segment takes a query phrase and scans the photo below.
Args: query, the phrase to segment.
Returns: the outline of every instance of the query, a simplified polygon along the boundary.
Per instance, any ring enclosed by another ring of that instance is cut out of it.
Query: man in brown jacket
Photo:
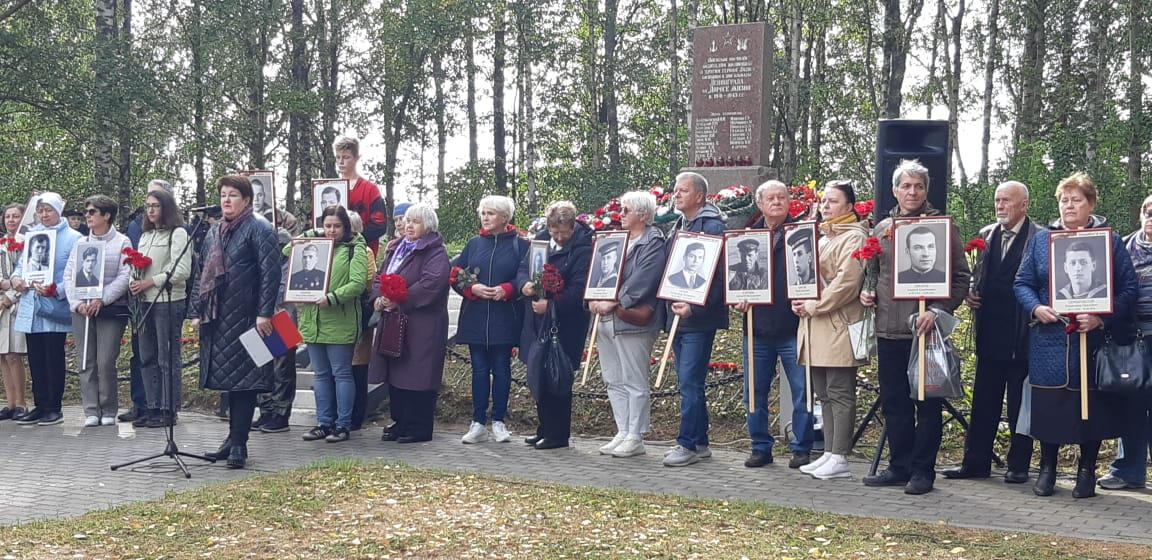
[[[942,399],[930,398],[923,401],[914,400],[907,374],[908,359],[913,347],[913,329],[922,334],[933,328],[937,311],[953,312],[963,302],[969,287],[970,272],[955,224],[951,228],[951,258],[950,299],[930,300],[924,314],[918,314],[919,302],[912,300],[894,300],[893,256],[895,251],[892,232],[893,217],[938,216],[943,214],[926,202],[929,183],[928,170],[916,160],[902,160],[894,172],[892,190],[898,205],[875,227],[873,235],[880,239],[883,250],[879,256],[870,260],[860,300],[864,306],[876,306],[876,329],[881,408],[885,418],[890,452],[890,466],[881,473],[863,478],[867,486],[901,485],[907,494],[923,494],[932,490],[935,477],[935,464],[942,437]]]

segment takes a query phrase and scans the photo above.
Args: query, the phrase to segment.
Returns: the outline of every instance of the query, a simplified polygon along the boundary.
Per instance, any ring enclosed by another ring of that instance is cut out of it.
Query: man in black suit
[[[929,228],[925,226],[915,226],[905,238],[906,244],[906,250],[910,263],[910,268],[899,273],[898,277],[900,284],[943,283],[947,282],[944,272],[934,268],[937,258],[937,245],[935,233]]]
[[[971,290],[965,301],[973,309],[977,360],[970,424],[966,439],[964,456],[960,467],[942,471],[946,478],[986,478],[990,476],[994,441],[1000,422],[1005,395],[1007,391],[1009,425],[1012,433],[1007,458],[1006,484],[1027,482],[1033,444],[1031,437],[1015,433],[1027,371],[1027,360],[1029,311],[1020,308],[1013,291],[1013,283],[1026,246],[1039,227],[1028,218],[1029,194],[1027,187],[1020,182],[1009,181],[1000,185],[995,192],[996,223],[985,226],[979,233],[989,247],[978,255]]]
[[[93,287],[100,285],[100,279],[97,270],[97,265],[99,258],[99,249],[95,247],[87,247],[81,255],[81,262],[76,277],[76,287]]]
[[[705,286],[706,280],[700,275],[699,270],[704,261],[705,247],[702,243],[694,242],[688,245],[684,253],[683,262],[683,268],[678,272],[669,277],[669,281],[673,286],[684,289],[697,290]]]
[[[611,242],[597,248],[598,258],[595,271],[593,275],[592,287],[597,288],[615,288],[617,283],[618,275],[618,267],[620,248],[620,243],[615,242]]]
[[[290,279],[289,286],[289,290],[320,290],[324,289],[324,272],[315,268],[318,261],[318,246],[310,244],[301,249],[301,255],[302,269],[292,274]]]

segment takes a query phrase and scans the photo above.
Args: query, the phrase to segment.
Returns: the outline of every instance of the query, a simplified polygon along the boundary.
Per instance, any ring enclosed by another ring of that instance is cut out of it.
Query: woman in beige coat
[[[854,212],[855,194],[850,182],[834,182],[827,185],[821,205],[823,222],[820,226],[819,259],[821,294],[819,300],[797,301],[792,302],[793,311],[801,318],[797,335],[799,364],[811,366],[812,387],[823,405],[826,452],[816,461],[799,469],[819,479],[846,478],[851,476],[846,457],[849,452],[855,417],[857,367],[866,362],[855,359],[848,326],[863,319],[864,310],[858,298],[863,278],[863,266],[852,254],[864,244],[869,231]]]

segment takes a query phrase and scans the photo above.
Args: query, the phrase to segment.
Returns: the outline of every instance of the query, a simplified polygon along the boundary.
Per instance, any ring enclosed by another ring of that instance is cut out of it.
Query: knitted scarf
[[[200,318],[202,322],[207,323],[218,318],[218,289],[223,283],[223,278],[227,271],[225,255],[227,247],[234,232],[244,223],[253,217],[253,208],[249,205],[241,213],[231,220],[222,220],[213,226],[217,231],[217,242],[209,246],[203,267],[199,290],[202,313]]]

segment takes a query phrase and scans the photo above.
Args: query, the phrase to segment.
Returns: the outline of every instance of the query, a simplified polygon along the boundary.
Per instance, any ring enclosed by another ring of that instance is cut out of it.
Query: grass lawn
[[[1152,558],[1152,548],[1036,535],[962,529],[937,524],[848,517],[742,502],[709,500],[574,487],[502,478],[409,468],[398,464],[327,461],[311,467],[168,495],[162,500],[122,506],[72,519],[0,528],[0,555],[4,558],[279,558],[555,558],[578,557],[629,558],[944,558],[952,559],[1095,558]]]

